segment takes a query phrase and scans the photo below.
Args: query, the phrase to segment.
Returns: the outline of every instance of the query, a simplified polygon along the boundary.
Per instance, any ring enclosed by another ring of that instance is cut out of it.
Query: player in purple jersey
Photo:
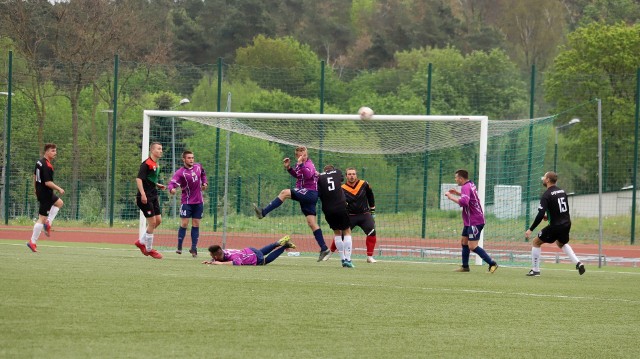
[[[26,244],[32,252],[37,252],[37,241],[40,234],[43,230],[46,236],[50,236],[50,231],[51,225],[58,212],[63,205],[63,201],[53,193],[55,189],[61,196],[66,192],[53,182],[54,169],[51,163],[57,156],[57,146],[51,142],[44,145],[44,157],[37,162],[34,171],[34,187],[37,199],[39,203],[38,219],[34,225],[31,240]]]
[[[180,212],[181,222],[178,231],[178,240],[176,253],[181,254],[184,239],[189,222],[189,218],[192,218],[191,237],[191,247],[189,251],[195,259],[197,256],[197,245],[199,237],[199,225],[203,212],[203,193],[206,189],[208,185],[206,174],[201,164],[194,162],[194,155],[192,151],[184,151],[182,155],[184,166],[177,170],[174,174],[168,187],[169,193],[173,196],[179,187],[182,191]]]
[[[461,272],[470,272],[469,263],[470,252],[472,251],[482,258],[485,262],[489,264],[489,272],[494,273],[499,265],[477,244],[480,238],[480,234],[485,224],[485,219],[475,184],[468,179],[468,171],[460,169],[455,172],[455,182],[462,187],[459,192],[453,188],[448,191],[445,196],[452,201],[458,204],[462,209],[463,229],[461,237],[462,255],[462,266],[456,271]]]
[[[549,225],[542,229],[533,240],[532,247],[532,268],[526,275],[532,277],[536,277],[540,276],[540,266],[541,245],[544,243],[554,243],[572,260],[581,276],[585,273],[585,266],[580,261],[569,244],[569,235],[571,227],[571,222],[569,210],[569,203],[565,191],[556,185],[558,175],[554,172],[548,172],[541,178],[543,187],[547,188],[541,197],[537,215],[533,223],[525,233],[525,237],[529,239],[534,229],[540,224],[542,220],[549,220]]]
[[[320,248],[319,262],[331,252],[326,244],[316,218],[316,205],[318,198],[317,186],[318,174],[313,163],[308,157],[307,147],[302,146],[298,146],[295,151],[297,162],[295,167],[291,167],[291,162],[289,158],[284,158],[283,163],[284,167],[287,172],[296,179],[296,185],[294,189],[283,189],[280,194],[263,209],[258,208],[256,204],[252,204],[256,215],[260,219],[264,218],[267,214],[280,206],[287,199],[291,199],[299,202],[302,212],[306,217],[308,226],[310,227],[317,242]]]
[[[223,249],[218,245],[213,245],[208,248],[212,259],[207,261],[202,262],[203,264],[224,265],[236,265],[234,266],[249,265],[255,266],[269,264],[277,258],[288,248],[295,249],[296,245],[290,241],[290,236],[287,235],[279,240],[260,249],[249,247],[242,249]]]

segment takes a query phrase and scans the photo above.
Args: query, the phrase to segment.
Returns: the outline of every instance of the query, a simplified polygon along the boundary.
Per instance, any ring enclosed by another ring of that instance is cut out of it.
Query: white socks
[[[341,259],[342,260],[346,259],[345,258],[344,250],[344,246],[342,238],[342,236],[335,236],[334,239],[336,247],[338,253],[340,253]]]
[[[352,247],[352,239],[351,235],[345,235],[343,240],[344,242],[344,255],[346,260],[351,261]]]
[[[60,209],[60,208],[57,207],[53,205],[49,211],[48,220],[50,224],[52,224],[54,220]]]
[[[147,251],[148,252],[152,250],[153,240],[154,236],[153,234],[145,233],[144,237],[145,237],[144,243]]]
[[[338,235],[334,237],[336,247],[341,256],[341,260],[351,260],[352,248],[352,237],[349,235],[345,237]]]
[[[541,248],[532,247],[531,253],[532,263],[532,270],[538,272],[540,271],[540,264]],[[562,248],[563,252],[569,257],[574,264],[576,264],[580,262],[574,252],[572,248],[569,244],[565,244]]]
[[[565,244],[562,248],[563,252],[571,259],[574,264],[577,264],[579,261],[572,248],[569,244]]]
[[[37,241],[43,229],[44,225],[41,223],[35,223],[34,226],[32,235],[31,239],[31,243],[36,244]]]
[[[531,253],[532,263],[532,270],[536,272],[540,272],[540,268],[539,266],[540,262],[541,248],[539,247],[532,247]]]

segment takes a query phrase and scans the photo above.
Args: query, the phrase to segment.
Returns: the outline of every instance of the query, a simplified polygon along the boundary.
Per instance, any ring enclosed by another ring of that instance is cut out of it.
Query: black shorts
[[[145,218],[155,217],[153,216],[161,215],[161,211],[159,203],[158,197],[151,198],[147,197],[147,203],[143,204],[140,196],[136,196],[136,203],[138,207],[142,212]]]
[[[550,225],[542,229],[537,235],[539,239],[545,243],[553,243],[557,241],[563,244],[567,244],[569,241],[569,236],[571,224],[566,225],[556,226]]]
[[[333,210],[323,211],[325,215],[325,219],[329,225],[332,230],[345,230],[350,228],[350,220],[348,215],[346,209],[335,209]]]
[[[38,210],[39,215],[44,216],[48,216],[50,210],[54,203],[58,201],[60,199],[55,194],[51,193],[50,196],[46,194],[38,198],[39,204],[39,212]]]
[[[356,226],[360,227],[367,236],[371,236],[375,235],[375,222],[373,216],[369,213],[363,213],[361,214],[355,214],[349,216],[350,220],[350,225],[351,229],[355,228]]]

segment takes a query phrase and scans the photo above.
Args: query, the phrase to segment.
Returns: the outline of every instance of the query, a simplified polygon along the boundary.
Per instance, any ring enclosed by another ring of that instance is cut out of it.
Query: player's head
[[[184,151],[182,154],[182,158],[185,166],[189,168],[190,168],[193,166],[194,162],[194,155],[192,151]]]
[[[552,171],[550,171],[545,173],[545,175],[541,178],[542,182],[542,185],[545,187],[554,186],[557,182],[557,178],[558,178],[556,173]]]
[[[150,154],[156,158],[161,158],[163,153],[162,145],[158,142],[152,142],[150,145]]]
[[[55,159],[55,158],[57,154],[57,148],[56,144],[52,143],[48,143],[44,145],[44,156],[48,159],[50,160]]]
[[[213,259],[217,261],[222,261],[224,258],[224,253],[222,249],[219,245],[211,245],[208,249],[209,252],[212,258]]]
[[[328,165],[325,165],[323,170],[325,171],[323,172],[326,172],[334,170],[336,168],[332,165],[330,164],[326,164]]]
[[[358,181],[357,172],[355,168],[354,167],[350,167],[346,169],[346,173],[347,183],[353,184],[354,183]]]
[[[298,157],[303,156],[305,160],[308,158],[307,148],[304,146],[298,146],[297,148],[296,146],[295,152],[296,158],[300,158]]]
[[[457,184],[462,185],[468,181],[468,179],[469,175],[467,170],[462,169],[458,169],[455,173],[455,180]]]

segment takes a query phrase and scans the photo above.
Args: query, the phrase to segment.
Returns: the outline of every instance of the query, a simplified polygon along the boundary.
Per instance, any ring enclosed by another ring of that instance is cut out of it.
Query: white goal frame
[[[256,113],[232,112],[178,111],[147,110],[143,112],[143,126],[141,162],[149,157],[150,129],[151,117],[168,117],[189,118],[198,117],[221,118],[258,119],[267,120],[295,120],[299,119],[306,120],[354,121],[362,121],[358,114],[304,114],[282,113]],[[369,121],[387,121],[448,122],[480,122],[479,151],[479,168],[477,188],[479,197],[483,210],[486,211],[485,203],[486,185],[486,166],[488,142],[488,116],[430,115],[385,115],[375,114]],[[146,218],[140,212],[139,237],[143,235],[146,230]],[[484,231],[480,233],[479,245],[483,246]],[[476,265],[482,265],[482,259],[476,255]]]

